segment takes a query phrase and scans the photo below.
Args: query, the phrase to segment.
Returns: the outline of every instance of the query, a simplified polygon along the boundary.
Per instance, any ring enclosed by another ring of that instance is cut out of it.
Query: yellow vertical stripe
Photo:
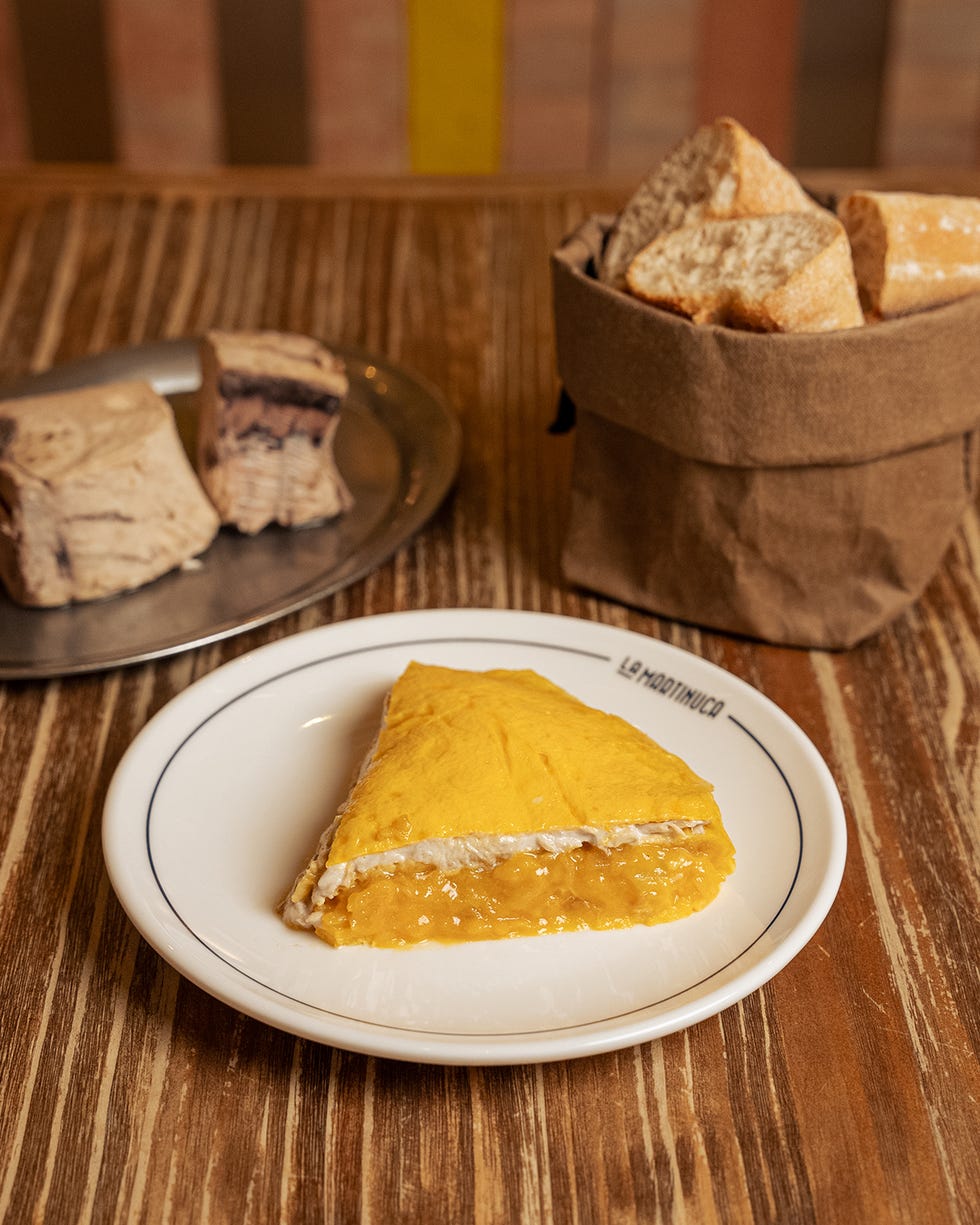
[[[504,0],[409,0],[409,129],[412,170],[424,174],[475,174],[496,172],[500,166],[503,59]]]

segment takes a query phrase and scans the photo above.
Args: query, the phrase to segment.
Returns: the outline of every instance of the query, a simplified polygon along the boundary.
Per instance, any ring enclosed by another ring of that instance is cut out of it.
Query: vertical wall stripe
[[[104,162],[113,160],[114,152],[101,0],[74,0],[67,6],[60,0],[12,0],[19,35],[32,155],[38,161]]]
[[[514,172],[581,171],[590,169],[594,144],[593,113],[596,45],[595,41],[597,0],[509,0],[507,5],[505,85],[503,119],[503,168]]]
[[[946,0],[940,8],[933,0],[892,0],[879,149],[883,163],[894,165],[980,165],[980,4],[975,0]]]
[[[803,0],[802,29],[793,162],[800,166],[856,166],[877,164],[880,102],[887,48],[890,0],[863,0],[858,5],[851,0]],[[940,23],[945,6],[933,7]]]
[[[308,161],[307,100],[305,69],[303,0],[215,0],[226,157],[231,164],[297,165]]]
[[[205,167],[222,161],[220,113],[214,16],[210,0],[105,0],[108,55],[118,160],[125,165],[137,168],[177,169]]]
[[[421,173],[487,173],[499,170],[501,157],[501,113],[504,0],[409,0],[409,126],[412,170]]]
[[[407,27],[405,6],[386,0],[306,0],[305,12],[311,161],[352,173],[399,173],[408,169],[407,89]]]
[[[793,126],[792,122],[799,29],[799,0],[705,0],[703,7],[701,52],[698,85],[697,118],[700,123],[726,114],[738,119],[769,148],[773,155],[785,161],[791,159]]]
[[[611,57],[613,33],[615,0],[595,0],[592,37],[591,72],[589,82],[590,112],[589,169],[596,172],[602,172],[608,169],[610,152],[610,132],[609,128],[612,66]]]
[[[691,0],[614,0],[612,30],[608,132],[610,170],[642,176],[696,125],[696,90],[700,48],[699,6]]]
[[[613,88],[613,28],[615,0],[595,0],[595,14],[592,25],[592,71],[589,75],[589,169],[599,172],[609,169],[609,102]]]
[[[13,18],[11,0],[0,0],[0,163],[13,163],[27,160],[29,153],[18,37]]]

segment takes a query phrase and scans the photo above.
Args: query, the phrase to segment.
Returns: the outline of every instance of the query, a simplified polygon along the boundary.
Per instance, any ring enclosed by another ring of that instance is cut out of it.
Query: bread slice
[[[633,260],[628,271],[628,288],[639,298],[702,323],[712,323],[765,332],[819,332],[861,326],[863,322],[845,231],[832,214],[807,212],[723,221],[706,221],[655,239]]]
[[[679,144],[647,178],[624,207],[606,242],[599,280],[618,288],[625,288],[626,271],[636,254],[658,236],[706,218],[719,219],[797,211],[825,211],[808,196],[794,176],[775,160],[758,140],[732,118],[722,118],[702,127]]]
[[[916,193],[857,191],[844,198],[837,211],[848,233],[861,300],[866,310],[878,318],[887,318],[938,305],[980,290],[980,199]]]
[[[207,549],[218,531],[218,516],[199,485],[179,437],[170,404],[143,381],[120,382],[0,403],[0,577],[12,598],[25,606],[48,607],[101,598],[139,587]]]
[[[379,734],[344,805],[327,827],[307,867],[300,873],[280,911],[287,925],[312,931],[331,945],[409,946],[427,940],[455,942],[668,922],[709,905],[734,867],[734,854],[709,782],[625,720],[588,706],[531,670],[468,671],[412,662],[391,688]]]

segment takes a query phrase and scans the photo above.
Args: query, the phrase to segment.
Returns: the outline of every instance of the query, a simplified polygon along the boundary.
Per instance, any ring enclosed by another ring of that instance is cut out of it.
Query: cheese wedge
[[[291,528],[333,518],[350,509],[354,501],[337,467],[333,449],[341,407],[349,388],[344,362],[317,341],[305,336],[274,332],[211,332],[202,339],[197,467],[202,482],[224,523],[252,536],[274,522]]]
[[[133,590],[188,562],[210,546],[219,528],[218,516],[197,480],[182,445],[170,404],[142,380],[126,380],[0,402],[0,579],[14,601],[28,607],[47,608],[100,599]]]
[[[288,925],[311,930],[332,945],[408,946],[427,940],[453,942],[658,923],[681,918],[711,903],[734,866],[734,854],[709,783],[625,720],[589,707],[531,670],[473,672],[412,663],[390,690],[381,730],[349,795],[281,907]]]

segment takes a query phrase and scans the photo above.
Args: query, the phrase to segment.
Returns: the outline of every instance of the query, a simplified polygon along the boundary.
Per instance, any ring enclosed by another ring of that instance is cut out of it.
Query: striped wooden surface
[[[886,165],[977,165],[980,158],[980,5],[970,0],[644,0],[301,0],[77,0],[67,7],[56,0],[0,0],[0,163],[109,161],[150,170],[201,168],[221,164],[313,164],[340,174],[546,172],[641,173],[697,123],[730,112],[764,140],[781,159],[797,166]]]
[[[980,704],[980,524],[973,510],[923,600],[883,634],[844,655],[774,648],[674,624],[568,588],[557,567],[573,438],[547,435],[556,390],[546,254],[584,213],[615,203],[614,193],[576,188],[410,184],[369,189],[288,175],[173,182],[54,174],[3,180],[0,196],[0,378],[127,342],[193,333],[208,325],[293,328],[377,349],[439,384],[464,421],[465,454],[457,494],[415,541],[362,583],[261,630],[160,663],[75,679],[0,685],[0,1213],[2,1221],[243,1222],[626,1222],[965,1225],[980,1219],[980,885],[978,711]],[[178,976],[134,931],[111,892],[100,852],[100,810],[116,763],[146,720],[197,677],[260,644],[307,627],[380,611],[439,606],[521,607],[602,620],[672,642],[731,669],[782,705],[817,743],[843,791],[851,841],[840,897],[816,937],[781,974],[742,1002],[680,1034],[619,1052],[566,1063],[494,1069],[428,1067],[377,1060],[295,1039],[237,1014]],[[964,188],[961,175],[907,185]]]

